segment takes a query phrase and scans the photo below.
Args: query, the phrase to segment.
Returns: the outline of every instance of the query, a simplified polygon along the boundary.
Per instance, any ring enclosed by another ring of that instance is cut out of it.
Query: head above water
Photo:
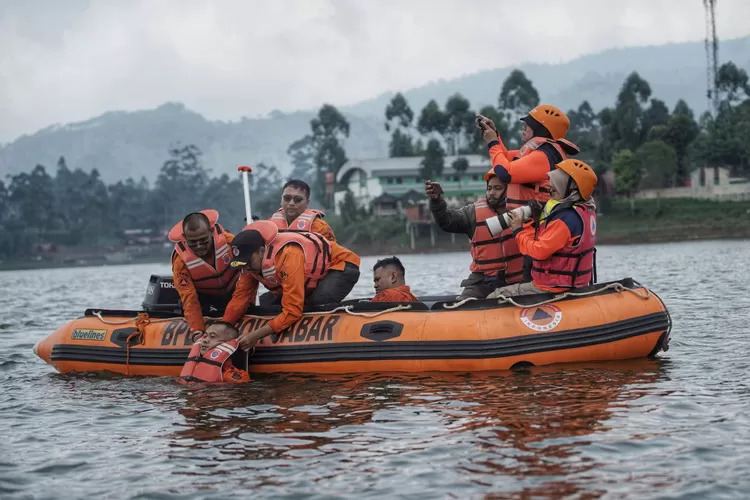
[[[195,212],[187,215],[183,220],[182,225],[183,233],[187,245],[196,255],[204,260],[212,254],[213,250],[213,241],[209,219],[205,214],[199,212]]]
[[[396,256],[388,258],[382,259],[376,262],[373,268],[373,282],[376,293],[380,293],[381,291],[405,285],[405,268],[399,259]]]
[[[289,224],[300,215],[309,207],[310,187],[306,182],[296,179],[291,179],[285,183],[282,190],[281,203],[281,208]]]
[[[239,331],[231,324],[221,321],[215,321],[207,327],[204,335],[197,341],[200,345],[200,354],[204,355],[209,351],[219,345],[230,340],[236,339],[239,335]]]

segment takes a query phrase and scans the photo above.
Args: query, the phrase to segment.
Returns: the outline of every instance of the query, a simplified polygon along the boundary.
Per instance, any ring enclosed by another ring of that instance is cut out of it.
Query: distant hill
[[[29,170],[38,163],[45,165],[52,172],[59,156],[64,155],[69,166],[86,169],[97,168],[107,182],[131,176],[153,180],[167,155],[167,148],[176,142],[196,144],[205,153],[205,163],[216,174],[234,172],[237,165],[263,162],[277,165],[285,174],[291,169],[286,152],[288,145],[309,132],[309,122],[316,111],[288,113],[275,112],[263,119],[242,119],[236,122],[211,121],[177,103],[167,103],[155,109],[129,112],[109,112],[84,122],[51,126],[31,135],[26,135],[0,148],[0,176]],[[671,108],[679,98],[685,99],[698,116],[706,109],[705,55],[703,41],[648,47],[614,49],[582,57],[561,65],[524,64],[517,66],[533,81],[543,100],[567,110],[587,99],[596,110],[612,104],[625,77],[635,70],[650,83],[654,97],[664,100]],[[495,105],[503,81],[513,68],[503,68],[484,71],[452,80],[435,82],[403,92],[417,114],[429,99],[435,98],[442,106],[449,95],[459,92],[468,98],[475,109],[487,104]],[[349,158],[372,158],[386,155],[389,138],[383,127],[384,109],[394,93],[386,93],[372,99],[342,109],[351,123],[351,136],[346,145]],[[750,72],[750,37],[720,42],[720,61],[731,61]]]

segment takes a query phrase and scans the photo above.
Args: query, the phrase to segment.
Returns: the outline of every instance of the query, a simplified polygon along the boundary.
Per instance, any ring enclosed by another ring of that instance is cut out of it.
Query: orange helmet
[[[598,179],[592,168],[582,161],[574,159],[568,159],[556,164],[557,168],[567,173],[575,182],[581,195],[584,200],[590,198],[598,181]]]
[[[491,167],[488,171],[488,172],[484,174],[484,179],[487,184],[491,178],[495,176],[494,167]]]
[[[569,128],[570,122],[566,114],[556,107],[549,105],[539,105],[529,111],[528,115],[544,126],[549,132],[554,140],[556,140],[564,138]]]

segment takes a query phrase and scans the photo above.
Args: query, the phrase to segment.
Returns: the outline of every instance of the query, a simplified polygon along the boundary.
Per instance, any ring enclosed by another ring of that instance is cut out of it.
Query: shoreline
[[[739,228],[737,232],[730,234],[720,230],[713,230],[703,227],[701,232],[686,234],[685,227],[677,227],[670,231],[666,231],[661,228],[656,228],[652,230],[604,234],[597,239],[597,247],[611,245],[628,245],[678,243],[700,241],[732,241],[750,239],[750,228]],[[165,253],[163,257],[158,255],[153,255],[146,258],[123,262],[103,262],[99,261],[66,263],[50,261],[0,262],[0,272],[87,267],[103,267],[146,264],[169,263],[169,253]],[[408,255],[433,254],[469,251],[468,239],[464,242],[454,244],[441,242],[432,248],[428,242],[419,242],[427,245],[415,249],[383,246],[375,248],[371,245],[364,246],[354,245],[347,247],[362,257],[382,257],[392,255]]]

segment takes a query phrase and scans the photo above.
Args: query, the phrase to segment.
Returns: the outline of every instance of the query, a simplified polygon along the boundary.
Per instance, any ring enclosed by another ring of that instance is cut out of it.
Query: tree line
[[[203,164],[201,151],[195,145],[175,146],[168,150],[169,155],[152,186],[145,178],[124,180],[106,186],[96,168],[90,172],[70,168],[61,157],[52,176],[42,164],[0,182],[0,258],[27,254],[34,245],[43,242],[65,245],[97,246],[121,242],[124,230],[137,228],[158,231],[168,229],[188,212],[207,207],[217,208],[226,227],[237,228],[244,224],[241,180],[236,176],[212,176]],[[567,112],[571,122],[568,138],[582,148],[578,157],[590,163],[599,175],[613,169],[617,194],[628,196],[644,188],[681,187],[697,165],[729,167],[734,175],[750,176],[750,87],[747,73],[729,61],[720,68],[716,79],[721,103],[715,116],[707,111],[698,118],[682,99],[670,111],[664,102],[653,97],[649,83],[635,72],[627,76],[613,105],[595,112],[587,100]],[[463,154],[486,154],[486,147],[474,123],[475,109],[460,92],[450,96],[442,106],[432,99],[416,114],[402,93],[395,94],[384,111],[385,130],[390,133],[389,157],[421,156],[420,177],[435,178],[444,173],[446,155],[458,156],[449,166],[460,176],[470,166]],[[326,176],[335,176],[348,160],[344,143],[350,132],[350,124],[336,107],[325,103],[310,123],[310,132],[290,145],[287,151],[294,167],[288,178],[301,178],[311,184],[313,201],[330,210],[331,199],[325,195]],[[502,84],[496,104],[479,105],[475,110],[493,120],[508,147],[520,147],[520,117],[540,102],[539,92],[521,70],[513,70]],[[250,178],[254,211],[268,217],[278,206],[278,194],[284,179],[276,167],[259,164]],[[351,196],[344,203],[347,208],[345,222],[355,223],[369,214],[353,208],[357,205]]]
[[[71,169],[63,157],[58,160],[55,173],[51,176],[44,165],[36,165],[31,172],[10,176],[7,184],[0,180],[0,259],[25,255],[43,243],[61,246],[77,246],[98,247],[120,244],[124,239],[124,232],[129,229],[143,229],[160,235],[190,212],[208,207],[220,211],[220,222],[228,228],[236,230],[244,225],[245,218],[242,183],[238,176],[221,175],[214,177],[203,164],[201,151],[194,145],[178,146],[170,148],[153,186],[144,178],[137,180],[130,178],[106,186],[96,168],[87,173],[77,168]],[[249,179],[253,212],[269,216],[278,206],[283,177],[275,166],[256,165]]]
[[[663,101],[653,97],[650,84],[635,71],[627,76],[613,106],[595,111],[587,100],[567,112],[571,123],[567,138],[577,144],[582,152],[576,157],[590,163],[599,174],[614,170],[617,194],[631,195],[641,189],[684,186],[693,169],[701,165],[729,167],[734,175],[750,176],[750,89],[747,72],[729,61],[720,67],[717,78],[720,106],[716,115],[706,112],[697,118],[685,101],[680,99],[671,111]],[[469,100],[459,93],[451,95],[442,106],[432,99],[416,114],[402,93],[396,93],[385,109],[385,128],[390,134],[389,157],[423,156],[419,176],[425,179],[442,175],[446,167],[445,156],[459,156],[449,165],[460,177],[469,167],[465,154],[486,154],[486,147],[474,123],[475,112]],[[314,185],[317,196],[322,196],[326,173],[336,175],[348,159],[342,143],[349,135],[349,122],[334,106],[325,103],[311,123],[311,133],[291,144],[288,150],[294,165],[293,176],[306,178]],[[529,78],[520,70],[513,70],[502,84],[496,105],[482,105],[475,110],[494,121],[506,146],[519,148],[520,128],[519,118],[540,103],[540,95]]]

